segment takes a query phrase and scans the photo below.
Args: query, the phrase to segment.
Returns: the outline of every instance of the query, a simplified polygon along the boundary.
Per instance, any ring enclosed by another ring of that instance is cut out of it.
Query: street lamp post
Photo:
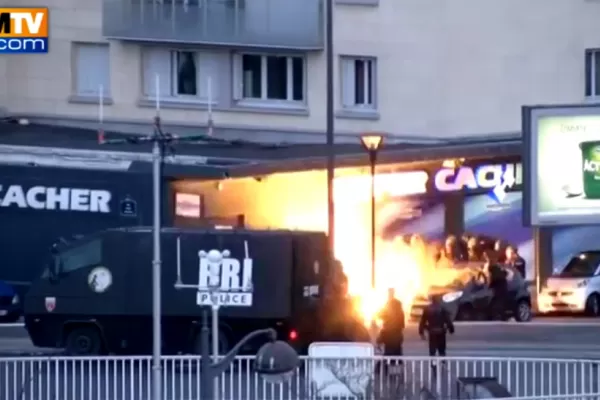
[[[152,356],[152,400],[160,400],[162,396],[161,345],[162,347],[161,326],[161,251],[160,234],[162,222],[161,217],[162,204],[161,187],[162,169],[166,147],[178,138],[172,135],[166,134],[161,130],[160,118],[157,114],[154,120],[154,130],[151,135],[118,139],[106,139],[102,130],[100,130],[98,139],[100,144],[152,143],[152,147],[153,211],[153,227],[152,231],[153,237],[152,282],[152,331],[153,335]]]
[[[299,365],[299,357],[295,350],[286,342],[278,341],[276,331],[271,328],[253,331],[236,344],[232,350],[219,361],[210,362],[208,319],[206,309],[203,313],[203,321],[201,329],[201,344],[200,399],[205,400],[217,400],[216,385],[217,378],[229,367],[243,346],[261,336],[269,337],[269,342],[261,347],[258,351],[254,369],[267,381],[277,383],[284,382],[290,378]]]
[[[375,185],[375,170],[378,152],[383,142],[383,136],[379,134],[367,134],[361,135],[361,143],[369,155],[370,169],[371,197],[370,201],[371,211],[371,285],[374,290],[376,286],[376,222],[375,218],[376,216]]]

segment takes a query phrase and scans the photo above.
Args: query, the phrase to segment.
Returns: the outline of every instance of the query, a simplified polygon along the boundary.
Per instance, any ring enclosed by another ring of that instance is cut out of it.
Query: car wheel
[[[102,343],[100,333],[96,327],[82,327],[71,330],[67,336],[65,349],[69,355],[80,356],[99,355],[102,348]]]
[[[522,300],[517,303],[514,313],[514,317],[517,322],[529,322],[532,318],[532,311],[531,306],[529,302],[525,300]]]
[[[5,316],[0,317],[0,323],[14,323],[18,321],[20,317],[20,314],[16,313],[12,313],[14,314],[9,314]]]
[[[475,310],[470,306],[461,306],[458,311],[455,319],[458,321],[472,321],[476,319]]]
[[[600,297],[598,294],[594,293],[589,296],[586,302],[586,313],[590,316],[596,317],[600,316]]]

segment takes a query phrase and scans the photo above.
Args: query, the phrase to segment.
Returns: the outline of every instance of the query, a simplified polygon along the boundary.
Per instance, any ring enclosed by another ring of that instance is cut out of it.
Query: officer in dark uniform
[[[403,356],[403,334],[405,326],[405,317],[401,301],[396,298],[394,289],[390,288],[388,291],[388,299],[386,304],[380,315],[382,322],[382,328],[379,335],[379,343],[384,344],[384,355],[395,356]]]
[[[473,236],[468,239],[467,246],[467,257],[468,261],[474,262],[478,261],[482,261],[483,257],[483,253],[480,244],[479,239],[475,236]]]
[[[425,332],[429,333],[428,334],[429,355],[433,357],[437,355],[442,356],[446,355],[446,333],[454,334],[454,326],[448,312],[443,306],[441,296],[435,295],[431,297],[431,302],[424,310],[419,323],[419,334],[424,341],[426,339]]]
[[[499,239],[495,241],[494,246],[494,251],[495,253],[498,257],[498,262],[501,263],[505,263],[506,261],[505,252],[506,254],[506,246],[503,240]]]
[[[460,251],[458,241],[455,235],[449,235],[446,239],[443,250],[443,254],[447,260],[452,261],[456,261],[460,259]]]
[[[512,246],[508,246],[505,252],[506,256],[505,263],[514,269],[519,272],[524,280],[526,279],[526,264],[524,258],[520,257],[516,249]]]
[[[508,293],[507,272],[496,262],[498,261],[490,257],[491,259],[488,264],[489,286],[493,292],[493,296],[490,305],[490,310],[493,318],[498,316],[502,319],[504,319],[504,315],[506,308]]]
[[[402,302],[396,298],[394,288],[388,290],[388,299],[383,309],[379,315],[382,321],[382,325],[377,342],[384,347],[383,355],[388,356],[398,357],[403,355],[403,344],[405,323],[405,319]],[[402,360],[382,360],[376,367],[380,374],[390,377],[399,373],[398,368],[403,368],[403,364]]]

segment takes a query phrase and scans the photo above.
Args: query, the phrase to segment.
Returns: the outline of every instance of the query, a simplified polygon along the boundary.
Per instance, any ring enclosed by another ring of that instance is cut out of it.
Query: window
[[[341,57],[342,81],[342,104],[344,108],[353,109],[376,109],[375,101],[376,85],[376,60],[372,58]]]
[[[57,260],[61,271],[67,273],[83,268],[100,264],[102,256],[101,253],[101,240],[94,240],[73,248],[69,249],[57,256]]]
[[[277,102],[305,102],[305,61],[302,56],[263,55],[257,54],[239,54],[234,57],[234,86],[235,90],[234,97],[238,100],[253,100]]]
[[[200,218],[201,214],[201,198],[199,195],[182,193],[176,193],[175,199],[176,207],[175,214],[179,216],[191,218]]]
[[[143,68],[144,96],[151,97],[179,98],[191,100],[213,101],[215,94],[214,88],[218,75],[218,54],[207,51],[195,51],[171,50],[159,48],[148,48],[143,51]]]
[[[562,271],[559,276],[564,277],[589,277],[594,276],[600,262],[600,252],[592,251],[588,252],[583,252],[572,258]]]
[[[585,97],[600,97],[600,50],[590,50],[586,51],[585,62]]]
[[[98,97],[102,91],[103,97],[110,97],[110,69],[109,44],[85,43],[73,43],[73,49],[74,91],[77,96],[92,97]]]

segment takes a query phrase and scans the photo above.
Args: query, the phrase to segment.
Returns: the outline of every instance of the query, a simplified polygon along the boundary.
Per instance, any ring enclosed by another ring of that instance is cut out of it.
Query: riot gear
[[[506,247],[506,258],[505,263],[520,273],[523,279],[526,279],[526,264],[524,259],[518,255],[517,250],[511,246]]]
[[[433,296],[431,303],[424,310],[419,323],[419,333],[421,338],[425,339],[425,332],[428,333],[429,356],[433,356],[437,355],[442,356],[446,355],[446,333],[454,334],[454,326],[448,312],[443,306],[441,299],[437,296]]]
[[[405,319],[402,302],[395,298],[395,292],[393,289],[389,289],[388,296],[388,300],[380,315],[382,322],[382,328],[379,337],[379,342],[384,345],[384,355],[401,356],[403,352],[403,333],[405,326]]]

